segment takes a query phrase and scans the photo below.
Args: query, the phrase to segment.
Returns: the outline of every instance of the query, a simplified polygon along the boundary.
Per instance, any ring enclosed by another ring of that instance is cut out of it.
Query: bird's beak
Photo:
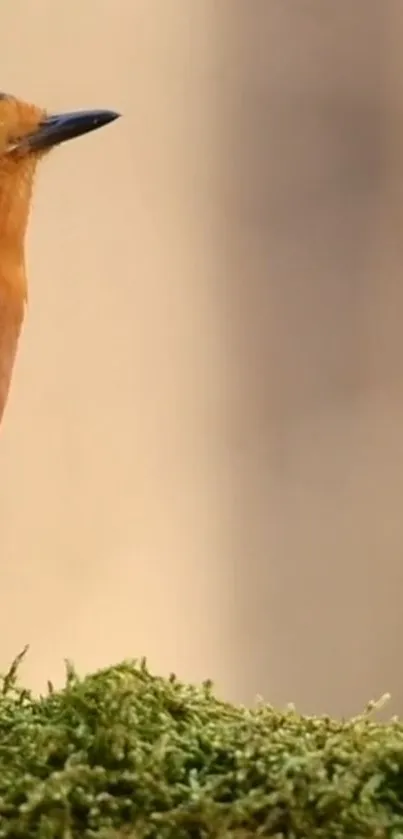
[[[121,116],[116,112],[108,110],[83,110],[83,111],[63,113],[50,115],[41,121],[36,130],[23,138],[14,145],[14,149],[36,152],[45,151],[68,140],[75,138],[104,126]]]

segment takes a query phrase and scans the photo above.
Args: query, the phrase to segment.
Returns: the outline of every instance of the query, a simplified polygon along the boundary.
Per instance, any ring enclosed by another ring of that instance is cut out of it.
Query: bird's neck
[[[36,162],[33,158],[27,166],[19,171],[18,176],[14,173],[14,178],[10,178],[1,185],[0,192],[0,288],[9,295],[10,301],[15,301],[16,305],[25,303],[27,292],[25,264],[25,240],[30,210],[34,174]]]
[[[3,302],[3,305],[7,303],[10,309],[10,315],[13,311],[15,316],[22,318],[27,297],[27,286],[25,264],[23,251],[2,247],[0,236],[0,298]]]

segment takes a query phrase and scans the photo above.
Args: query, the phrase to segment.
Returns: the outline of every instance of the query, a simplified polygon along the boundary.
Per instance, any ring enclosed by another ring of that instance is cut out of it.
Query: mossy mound
[[[219,701],[214,697],[210,683],[196,687],[150,675],[144,663],[125,663],[80,679],[69,666],[65,688],[37,699],[16,683],[16,664],[3,680],[0,701],[0,839],[65,839],[130,835],[134,839],[177,839],[209,837],[245,839],[252,836],[334,839],[344,837],[392,837],[398,839],[403,836],[403,724],[397,721],[382,725],[371,720],[369,712],[348,722],[304,717],[292,710],[281,712],[262,704],[251,710]]]

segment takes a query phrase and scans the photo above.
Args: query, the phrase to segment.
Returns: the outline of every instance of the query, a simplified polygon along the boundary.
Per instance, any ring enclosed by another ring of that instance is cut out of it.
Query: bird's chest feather
[[[25,302],[19,297],[6,285],[0,284],[0,423],[2,418],[5,406],[7,401],[18,342],[24,315]]]

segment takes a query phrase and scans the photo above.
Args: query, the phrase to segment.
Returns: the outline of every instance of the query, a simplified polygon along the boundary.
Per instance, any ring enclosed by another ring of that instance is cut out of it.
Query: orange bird
[[[24,248],[35,173],[38,162],[55,146],[106,125],[120,116],[117,112],[106,110],[93,110],[54,114],[49,114],[41,108],[16,99],[12,96],[0,93],[0,419],[1,423],[8,396],[20,332],[23,322],[27,297],[27,283]]]

